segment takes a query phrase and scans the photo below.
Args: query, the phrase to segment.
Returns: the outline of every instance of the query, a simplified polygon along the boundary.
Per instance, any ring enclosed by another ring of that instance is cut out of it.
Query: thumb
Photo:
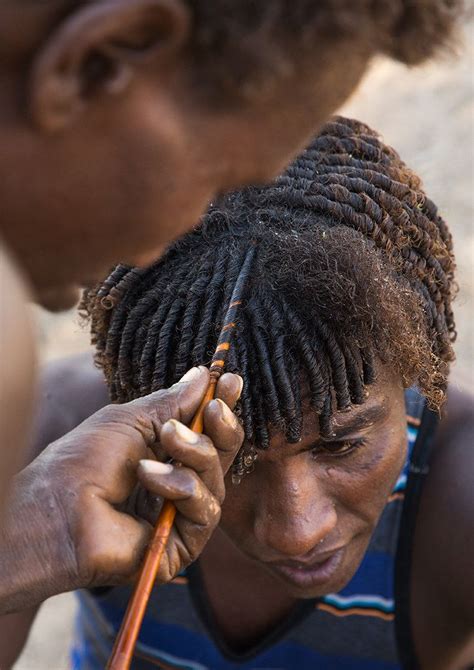
[[[176,383],[168,389],[157,391],[147,396],[140,398],[129,403],[130,407],[141,412],[146,412],[158,420],[161,425],[170,419],[176,419],[185,424],[189,424],[194,416],[208,387],[209,381],[209,370],[203,366],[192,368]]]

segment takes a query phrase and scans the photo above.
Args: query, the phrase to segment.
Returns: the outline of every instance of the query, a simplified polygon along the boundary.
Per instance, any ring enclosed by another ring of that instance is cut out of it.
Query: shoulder
[[[4,249],[0,246],[0,352],[1,358],[0,377],[0,494],[5,491],[5,484],[14,471],[21,466],[32,416],[34,382],[35,378],[35,355],[34,330],[28,305],[29,296],[25,283]]]
[[[463,565],[463,560],[471,556],[470,566],[474,557],[474,538],[472,531],[474,524],[474,396],[469,392],[450,386],[447,400],[434,441],[432,460],[423,501],[426,522],[433,533],[431,539],[442,541],[439,557],[440,567],[445,568],[450,587],[453,585],[450,576],[456,575],[459,582],[459,570]],[[473,589],[469,604],[469,614],[474,615],[474,573],[470,569]]]
[[[52,361],[44,366],[40,373],[37,396],[38,400],[33,437],[32,454],[33,458],[49,444],[74,428],[85,419],[102,407],[110,402],[108,392],[102,372],[94,366],[92,351],[88,351],[77,355]]]
[[[431,646],[439,660],[446,652],[443,668],[461,668],[474,662],[474,572],[472,568],[474,560],[474,448],[474,396],[451,386],[435,438],[429,473],[426,479],[419,507],[414,544],[412,583],[414,623],[422,638],[431,639]],[[444,643],[444,649],[436,649],[437,640]]]

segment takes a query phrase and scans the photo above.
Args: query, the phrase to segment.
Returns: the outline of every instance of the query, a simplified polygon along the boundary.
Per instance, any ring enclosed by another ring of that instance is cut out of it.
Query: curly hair
[[[228,89],[238,89],[256,75],[260,82],[265,70],[274,69],[277,60],[283,70],[293,67],[303,51],[311,63],[312,52],[322,44],[337,43],[341,39],[348,38],[366,46],[372,54],[379,53],[387,55],[409,65],[414,65],[424,61],[451,44],[464,9],[464,0],[317,0],[238,0],[220,0],[218,12],[213,0],[187,0],[194,13],[193,51],[197,62],[203,61],[210,72],[215,71],[217,81],[229,83]]]
[[[429,57],[452,37],[452,30],[464,7],[463,0],[349,0],[276,0],[270,3],[265,0],[221,0],[218,12],[213,0],[187,0],[194,13],[196,30],[196,46],[220,50],[229,47],[230,51],[249,34],[261,33],[270,27],[281,35],[307,45],[311,43],[315,34],[329,31],[336,37],[348,34],[370,36],[377,50],[384,52],[406,63],[414,64]]]
[[[222,89],[244,97],[253,96],[263,83],[296,66],[301,60],[302,54],[306,54],[310,63],[313,53],[322,45],[337,44],[341,38],[348,38],[365,48],[368,54],[382,53],[410,65],[425,61],[451,43],[463,13],[464,0],[317,0],[220,0],[217,6],[214,0],[183,0],[191,8],[193,29],[190,38],[193,63],[205,66],[207,77],[200,77],[198,83],[200,89],[205,85],[222,93]],[[64,10],[84,4],[85,0],[64,0]],[[39,0],[22,0],[20,5],[35,6]]]
[[[212,205],[197,228],[170,246],[164,257],[145,270],[119,265],[100,287],[85,293],[81,308],[92,320],[92,337],[97,349],[96,360],[105,373],[114,400],[122,402],[172,384],[191,366],[210,362],[230,296],[250,244],[256,244],[256,255],[247,279],[245,298],[227,368],[242,375],[244,384],[239,408],[247,439],[258,447],[268,447],[271,426],[283,430],[289,443],[301,439],[303,394],[307,394],[318,417],[322,434],[329,433],[332,413],[364,402],[367,387],[375,380],[380,360],[398,373],[407,387],[416,382],[434,407],[443,401],[455,332],[451,301],[455,291],[452,240],[446,224],[422,189],[420,179],[406,167],[394,150],[383,144],[376,133],[360,122],[337,117],[325,126],[312,143],[274,183],[264,187],[250,187],[228,195]]]

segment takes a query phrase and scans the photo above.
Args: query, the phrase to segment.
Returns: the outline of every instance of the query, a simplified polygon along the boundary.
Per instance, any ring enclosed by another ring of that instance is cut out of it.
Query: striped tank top
[[[410,632],[409,607],[409,585],[412,539],[422,481],[427,472],[430,447],[438,416],[425,407],[425,402],[415,389],[406,391],[408,452],[406,461],[377,526],[361,565],[350,582],[340,591],[317,599],[303,600],[286,619],[255,647],[243,654],[230,650],[219,637],[201,580],[198,561],[173,581],[153,592],[141,631],[132,666],[133,670],[233,670],[386,670],[415,669],[417,664]],[[76,620],[71,662],[73,670],[103,670],[131,594],[130,587],[78,592],[80,606]]]

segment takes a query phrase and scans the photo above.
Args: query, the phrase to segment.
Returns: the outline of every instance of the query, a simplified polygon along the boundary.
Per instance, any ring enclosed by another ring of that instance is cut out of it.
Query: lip
[[[335,550],[331,553],[326,552],[325,556],[311,563],[294,561],[295,560],[281,561],[266,564],[268,567],[286,581],[302,589],[306,589],[319,586],[322,586],[332,578],[338,569],[343,557],[344,547]]]

